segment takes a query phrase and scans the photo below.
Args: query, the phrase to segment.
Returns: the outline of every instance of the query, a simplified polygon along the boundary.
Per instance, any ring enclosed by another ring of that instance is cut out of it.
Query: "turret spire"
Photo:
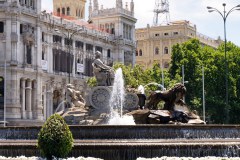
[[[116,0],[116,8],[122,8],[123,6],[122,0]]]
[[[89,7],[89,20],[91,18],[92,12],[92,0],[90,0]]]
[[[93,2],[94,2],[93,6],[94,4],[94,10],[99,10],[98,0],[94,0]]]
[[[134,13],[134,4],[133,0],[131,0],[130,6],[130,10],[133,15]]]

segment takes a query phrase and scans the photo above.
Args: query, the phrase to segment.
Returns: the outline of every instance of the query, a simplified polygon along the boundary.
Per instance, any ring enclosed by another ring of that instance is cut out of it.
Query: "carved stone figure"
[[[101,56],[101,52],[97,51],[96,51],[95,55],[95,59],[92,64],[93,68],[93,72],[97,80],[98,86],[111,86],[113,83],[114,76],[114,72],[112,68],[106,65],[102,62],[100,58]]]
[[[186,89],[184,85],[180,83],[177,83],[174,87],[169,90],[165,91],[156,92],[152,92],[150,96],[148,98],[149,102],[145,105],[150,109],[157,109],[157,106],[160,101],[164,101],[165,102],[163,110],[172,110],[173,112],[175,104],[176,105],[180,105],[181,106],[185,105],[185,101],[184,103],[183,98],[184,97],[186,93]]]
[[[71,106],[69,106],[70,108],[75,107],[80,107],[80,108],[84,107],[86,103],[85,102],[85,101],[81,95],[81,92],[74,89],[74,86],[71,84],[67,84],[66,87],[67,87],[66,92],[66,99],[67,103]]]

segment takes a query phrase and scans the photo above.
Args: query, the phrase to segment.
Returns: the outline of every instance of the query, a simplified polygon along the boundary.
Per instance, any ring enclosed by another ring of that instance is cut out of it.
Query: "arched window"
[[[114,24],[110,23],[112,24],[110,24],[111,34],[115,34],[115,29]]]
[[[62,8],[62,14],[65,15],[65,8]]]
[[[67,7],[67,16],[70,16],[70,9],[71,8]]]
[[[138,56],[138,50],[136,50],[135,55]]]
[[[143,54],[141,48],[139,51],[139,56],[142,56]]]
[[[165,47],[164,50],[164,54],[168,54],[169,53],[168,48],[169,47]]]
[[[155,49],[155,55],[159,55],[159,48],[157,46]]]
[[[99,27],[101,31],[104,31],[104,25],[100,24]]]
[[[61,12],[59,7],[57,10],[57,16],[60,16],[60,12]]]

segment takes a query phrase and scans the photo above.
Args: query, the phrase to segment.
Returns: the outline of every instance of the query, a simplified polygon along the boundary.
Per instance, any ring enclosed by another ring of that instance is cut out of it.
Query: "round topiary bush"
[[[42,127],[38,135],[38,147],[41,151],[42,154],[48,159],[52,159],[53,157],[60,158],[65,158],[71,150],[73,146],[73,139],[72,134],[68,126],[64,120],[61,116],[57,114],[52,114],[54,115],[50,116]]]

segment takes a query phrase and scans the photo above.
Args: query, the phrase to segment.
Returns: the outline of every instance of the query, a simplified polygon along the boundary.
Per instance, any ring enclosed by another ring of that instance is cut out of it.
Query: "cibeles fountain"
[[[153,91],[147,98],[144,94],[145,89],[143,85],[139,87],[139,91],[132,89],[124,88],[124,82],[121,69],[119,69],[114,72],[111,67],[104,65],[100,59],[98,53],[93,64],[94,72],[98,85],[92,88],[86,97],[82,97],[81,92],[76,90],[71,84],[67,85],[68,91],[66,102],[63,102],[61,106],[67,105],[63,109],[59,106],[58,113],[63,116],[66,121],[69,125],[74,139],[74,148],[68,157],[80,157],[78,156],[100,158],[106,160],[134,160],[140,157],[150,158],[167,156],[170,157],[205,157],[209,156],[220,157],[240,157],[240,125],[215,125],[205,124],[199,117],[196,112],[191,112],[183,100],[187,90],[183,84],[176,84],[170,89],[166,90],[160,86],[161,90]],[[8,157],[12,157],[24,155],[27,156],[39,156],[40,152],[36,147],[36,139],[42,126],[36,126],[32,127],[0,127],[0,155]],[[166,102],[160,111],[157,106],[160,101]]]
[[[102,125],[106,124],[113,125],[123,125],[146,124],[157,124],[180,123],[203,124],[204,123],[195,112],[191,112],[183,100],[186,90],[185,86],[179,83],[169,90],[165,90],[162,86],[158,84],[162,89],[162,91],[153,91],[148,98],[148,102],[146,104],[144,97],[145,88],[141,85],[136,89],[125,88],[122,70],[121,67],[114,72],[112,68],[104,64],[100,59],[101,53],[97,51],[95,59],[92,64],[94,75],[97,81],[97,86],[92,88],[90,92],[86,98],[89,102],[88,106],[85,102],[79,95],[79,91],[74,91],[70,84],[67,85],[70,94],[67,102],[71,105],[59,114],[71,125]],[[160,101],[164,101],[165,103],[163,109],[159,110],[157,106]],[[80,97],[81,101],[77,101],[75,97]],[[150,83],[144,86],[153,85],[157,83]]]

